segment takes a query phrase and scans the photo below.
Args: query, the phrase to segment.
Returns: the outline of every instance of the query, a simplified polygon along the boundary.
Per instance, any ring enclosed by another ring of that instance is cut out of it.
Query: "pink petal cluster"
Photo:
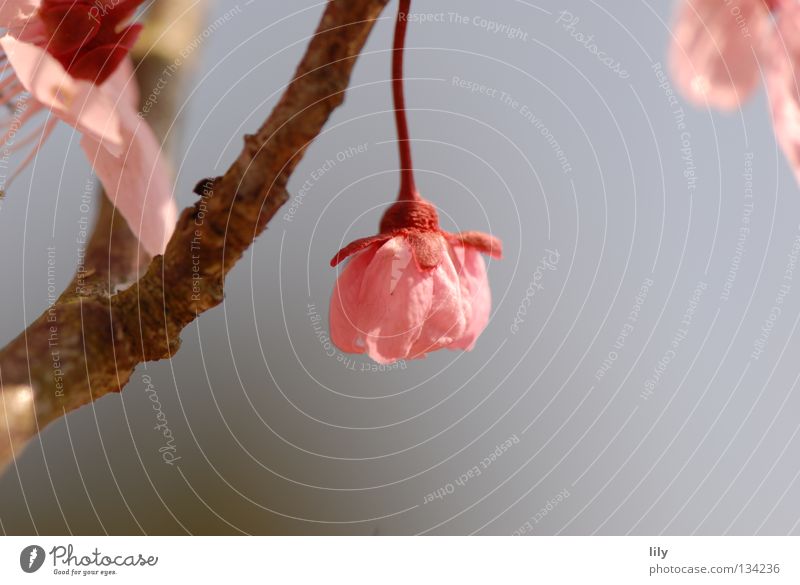
[[[670,63],[672,74],[683,94],[694,103],[729,110],[736,108],[753,93],[758,84],[763,66],[776,136],[800,183],[800,92],[797,74],[800,63],[800,4],[794,0],[739,0],[735,2],[724,2],[720,0],[684,0],[678,14],[673,33],[674,39],[670,51]]]
[[[332,340],[344,352],[365,353],[376,362],[386,364],[402,359],[423,358],[429,352],[440,349],[471,350],[488,323],[491,309],[491,293],[482,252],[500,258],[502,245],[496,238],[477,232],[450,234],[438,229],[438,219],[432,224],[429,216],[436,213],[428,202],[402,203],[394,204],[393,209],[422,208],[423,212],[410,220],[405,216],[403,228],[398,226],[398,216],[388,223],[385,217],[381,234],[354,242],[338,253],[330,263],[334,266],[349,256],[353,255],[338,279],[331,298],[330,323]]]
[[[85,0],[0,0],[0,26],[7,32],[0,40],[0,102],[12,115],[4,121],[6,129],[0,142],[7,152],[14,152],[35,141],[35,145],[11,180],[31,161],[59,119],[74,127],[82,134],[81,145],[110,199],[118,209],[150,255],[162,253],[174,227],[177,215],[169,173],[162,160],[160,144],[149,127],[137,114],[138,90],[127,55],[141,29],[139,25],[124,26],[124,20],[131,16],[141,1],[121,0],[101,11]],[[46,120],[22,139],[18,136],[20,129],[29,125],[41,113]]]

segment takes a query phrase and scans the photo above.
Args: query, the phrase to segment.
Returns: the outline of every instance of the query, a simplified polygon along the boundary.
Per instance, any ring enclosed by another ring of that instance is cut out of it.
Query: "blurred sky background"
[[[420,192],[439,207],[445,229],[487,230],[504,240],[505,259],[488,263],[494,298],[492,321],[472,353],[442,352],[380,372],[366,357],[341,354],[326,343],[328,303],[337,272],[327,262],[344,243],[375,232],[382,211],[397,193],[398,168],[389,80],[391,39],[396,2],[390,3],[359,60],[347,98],[307,153],[290,184],[291,200],[227,280],[226,303],[187,327],[175,359],[139,367],[122,395],[109,396],[52,425],[0,479],[0,528],[4,533],[291,534],[783,534],[800,532],[800,441],[797,437],[800,285],[785,276],[800,230],[798,187],[775,141],[763,92],[728,116],[669,100],[666,59],[674,2],[556,2],[445,0],[412,3],[420,21],[410,24],[406,68],[409,115]],[[323,10],[323,2],[216,2],[209,21],[227,15],[202,43],[201,65],[181,110],[176,192],[182,207],[196,200],[191,189],[200,178],[222,173],[242,147],[241,137],[265,119],[294,70]],[[55,247],[59,290],[69,282],[76,264],[81,199],[92,175],[71,129],[62,125],[31,167],[0,202],[0,241],[5,276],[0,280],[0,343],[9,342],[47,307],[48,247]],[[174,436],[178,462],[165,465],[148,384],[152,384]],[[778,316],[773,309],[781,287],[789,285]]]

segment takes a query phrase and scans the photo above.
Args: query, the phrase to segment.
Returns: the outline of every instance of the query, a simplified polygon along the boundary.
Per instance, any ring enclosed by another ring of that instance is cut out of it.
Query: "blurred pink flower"
[[[766,79],[776,136],[795,173],[796,178],[800,183],[800,80],[797,76],[800,69],[800,5],[792,3],[783,7],[777,14],[777,33],[770,37],[767,53]]]
[[[119,0],[101,8],[90,0],[0,0],[0,26],[7,31],[0,41],[0,103],[12,113],[4,122],[3,147],[8,155],[34,142],[31,151],[3,187],[7,186],[36,155],[60,118],[82,134],[81,145],[109,197],[138,237],[146,251],[152,255],[161,253],[173,230],[177,215],[169,175],[161,159],[159,142],[137,112],[138,90],[127,55],[141,31],[141,24],[125,25],[143,0]],[[18,132],[40,113],[45,113],[45,121],[23,138],[18,139]]]
[[[755,0],[740,0],[730,3],[719,0],[684,0],[673,28],[673,39],[669,55],[671,72],[682,93],[695,104],[702,106],[707,104],[722,109],[734,109],[751,94],[758,83],[760,75],[758,61],[760,49],[770,30],[769,13],[775,1]]]
[[[349,256],[354,255],[337,280],[331,299],[330,322],[332,340],[341,350],[352,353],[366,353],[378,363],[385,364],[401,359],[423,358],[429,352],[444,348],[470,350],[488,323],[491,307],[491,293],[482,252],[499,258],[502,252],[500,240],[479,232],[449,233],[439,230],[437,213],[431,204],[421,200],[395,203],[384,218],[380,235],[355,241],[337,254],[330,263],[334,266]]]
[[[758,82],[763,64],[775,135],[800,183],[800,93],[797,74],[800,63],[800,4],[795,0],[741,0],[731,3],[714,0],[684,0],[674,28],[674,39],[670,52],[671,69],[678,86],[687,98],[697,104],[707,104],[722,109],[735,109],[751,95]]]

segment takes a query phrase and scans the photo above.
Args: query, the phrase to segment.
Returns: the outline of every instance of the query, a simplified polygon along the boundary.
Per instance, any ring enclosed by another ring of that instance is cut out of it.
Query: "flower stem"
[[[398,200],[415,201],[420,199],[415,183],[410,140],[406,110],[404,91],[403,70],[406,30],[411,0],[400,0],[395,30],[392,70],[392,82],[401,169],[401,182]]]

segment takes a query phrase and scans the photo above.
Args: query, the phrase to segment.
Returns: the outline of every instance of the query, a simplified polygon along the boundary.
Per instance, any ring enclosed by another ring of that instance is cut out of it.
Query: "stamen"
[[[18,78],[14,75],[7,76],[3,81],[0,81],[0,94],[6,91],[10,87],[16,85],[21,85]]]
[[[0,93],[0,105],[6,106],[9,111],[13,112],[16,106],[17,99],[21,94],[25,93],[25,89],[22,87],[13,87],[8,90]]]
[[[58,122],[58,118],[52,117],[43,125],[43,130],[38,141],[34,146],[29,153],[12,174],[4,185],[4,189],[0,189],[0,197],[5,196],[6,191],[10,188],[15,181],[37,155],[42,146],[47,140],[53,131]]]
[[[8,142],[14,139],[15,135],[24,127],[26,123],[42,110],[43,106],[37,102],[31,101],[30,105],[27,105],[21,115],[18,115],[19,109],[15,109],[15,114],[11,119],[8,125],[8,129],[0,139],[0,146],[5,148],[9,147]]]
[[[35,140],[44,132],[47,126],[51,121],[49,120],[39,125],[36,129],[32,131],[26,136],[18,141],[15,141],[13,145],[7,148],[7,152],[12,153],[17,152]]]
[[[0,91],[0,105],[5,106],[9,112],[14,113],[18,107],[18,100],[15,99],[24,94],[26,90],[21,85],[13,86],[9,91]]]

